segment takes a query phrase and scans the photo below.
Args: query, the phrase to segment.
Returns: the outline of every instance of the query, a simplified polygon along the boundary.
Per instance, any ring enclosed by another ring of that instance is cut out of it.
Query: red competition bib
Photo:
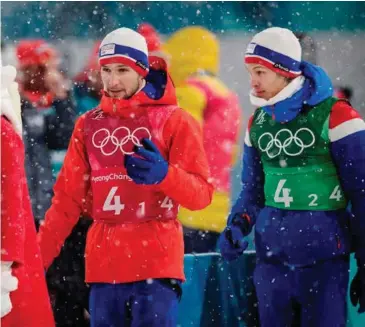
[[[99,109],[93,110],[87,114],[85,122],[85,139],[87,152],[91,169],[91,183],[93,198],[93,204],[92,211],[93,219],[113,223],[137,223],[156,219],[161,220],[176,219],[179,205],[160,191],[158,185],[138,185],[128,176],[124,164],[124,158],[125,154],[132,155],[134,146],[141,146],[141,138],[150,138],[156,145],[167,160],[168,150],[162,136],[163,126],[175,107],[170,108],[153,108],[152,110],[144,109],[146,114],[134,118],[126,117],[116,117],[105,114]]]

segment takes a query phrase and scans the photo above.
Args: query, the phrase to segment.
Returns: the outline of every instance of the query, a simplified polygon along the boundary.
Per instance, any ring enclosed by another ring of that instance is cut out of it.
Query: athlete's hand
[[[250,218],[245,214],[236,213],[232,213],[228,219],[228,225],[220,236],[218,242],[218,246],[223,257],[225,259],[228,261],[234,260],[240,256],[248,247],[248,242],[243,238],[250,233],[251,229],[250,224]]]
[[[141,142],[144,147],[135,147],[134,152],[139,156],[126,155],[124,163],[128,175],[135,183],[140,184],[150,185],[157,184],[161,183],[166,176],[168,171],[168,162],[165,160],[156,146],[150,139],[144,138]]]

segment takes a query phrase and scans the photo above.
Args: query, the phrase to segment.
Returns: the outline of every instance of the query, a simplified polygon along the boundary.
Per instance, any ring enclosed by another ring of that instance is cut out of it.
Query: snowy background
[[[365,2],[189,2],[86,2],[10,2],[1,2],[2,20],[1,32],[3,63],[17,65],[14,50],[18,40],[25,38],[44,38],[55,45],[63,55],[62,67],[71,78],[82,69],[89,56],[95,41],[114,29],[122,26],[135,28],[142,22],[149,22],[160,32],[163,40],[180,28],[189,25],[201,25],[218,34],[221,44],[221,63],[220,76],[229,87],[238,93],[245,117],[243,132],[249,116],[253,109],[249,102],[248,95],[249,87],[248,76],[243,65],[243,55],[252,36],[258,31],[270,26],[286,27],[298,32],[305,32],[314,40],[316,62],[328,72],[335,86],[350,86],[354,92],[352,104],[365,116]],[[239,178],[234,178],[234,198],[239,186]],[[234,173],[235,177],[241,173],[239,165]]]
[[[90,53],[93,43],[115,28],[122,26],[136,28],[140,22],[149,22],[161,33],[163,39],[180,28],[189,25],[202,25],[217,33],[221,41],[221,76],[225,83],[239,94],[246,118],[252,110],[247,98],[248,88],[248,77],[243,66],[243,54],[250,39],[256,32],[269,26],[277,26],[290,28],[295,31],[308,33],[315,41],[317,63],[326,69],[333,81],[334,85],[348,85],[354,89],[353,105],[364,114],[365,108],[364,86],[365,82],[365,2],[151,2],[9,2],[1,3],[2,17],[1,33],[3,52],[3,62],[15,64],[14,47],[21,38],[44,38],[58,47],[63,55],[63,67],[72,76],[81,70]]]
[[[313,38],[316,50],[315,55],[317,63],[325,69],[332,79],[334,86],[350,86],[354,92],[352,103],[365,117],[365,2],[208,2],[86,2],[1,2],[1,47],[3,64],[17,65],[14,51],[19,40],[26,38],[44,38],[59,49],[63,57],[62,68],[71,78],[82,69],[95,42],[114,29],[122,26],[136,28],[141,22],[147,22],[153,25],[164,39],[182,27],[190,25],[203,25],[217,34],[221,42],[221,63],[220,76],[225,83],[239,95],[245,118],[242,135],[249,116],[253,109],[248,100],[249,83],[247,74],[243,64],[243,59],[247,44],[255,33],[270,26],[277,26],[289,28],[297,32],[305,32]],[[237,196],[240,185],[240,161],[233,173],[234,192],[233,199]]]

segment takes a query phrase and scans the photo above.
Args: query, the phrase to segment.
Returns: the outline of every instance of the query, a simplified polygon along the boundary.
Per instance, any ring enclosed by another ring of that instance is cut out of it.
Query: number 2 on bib
[[[284,203],[285,207],[290,207],[290,203],[293,202],[293,197],[289,196],[290,190],[289,188],[284,188],[284,185],[287,180],[285,179],[279,181],[277,188],[275,192],[274,201],[277,203]]]

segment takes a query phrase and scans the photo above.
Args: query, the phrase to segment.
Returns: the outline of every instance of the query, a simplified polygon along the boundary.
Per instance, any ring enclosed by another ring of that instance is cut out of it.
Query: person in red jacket
[[[54,188],[54,197],[38,236],[45,268],[47,268],[58,254],[65,239],[76,223],[81,213],[90,213],[93,223],[88,232],[85,254],[86,262],[86,282],[91,285],[90,302],[91,326],[123,326],[128,323],[134,326],[176,326],[178,298],[181,292],[180,284],[184,281],[183,260],[184,250],[182,228],[176,216],[180,205],[191,210],[199,210],[209,205],[212,199],[213,187],[209,182],[209,168],[203,146],[201,129],[196,121],[187,113],[178,107],[174,87],[166,69],[166,64],[162,58],[148,56],[146,41],[139,33],[126,28],[120,28],[108,34],[101,43],[99,55],[104,92],[99,106],[83,115],[77,120],[63,166]]]
[[[36,240],[36,231],[26,179],[24,164],[24,145],[22,139],[22,126],[20,114],[20,98],[17,85],[14,81],[16,73],[14,66],[1,67],[1,149],[2,153],[1,158],[1,327],[38,327],[42,326],[47,327],[55,326],[40,255],[40,250]]]
[[[148,23],[141,23],[138,27],[137,32],[143,36],[144,37],[146,41],[149,54],[152,55],[161,51],[161,40],[159,35],[155,28],[150,24]]]

